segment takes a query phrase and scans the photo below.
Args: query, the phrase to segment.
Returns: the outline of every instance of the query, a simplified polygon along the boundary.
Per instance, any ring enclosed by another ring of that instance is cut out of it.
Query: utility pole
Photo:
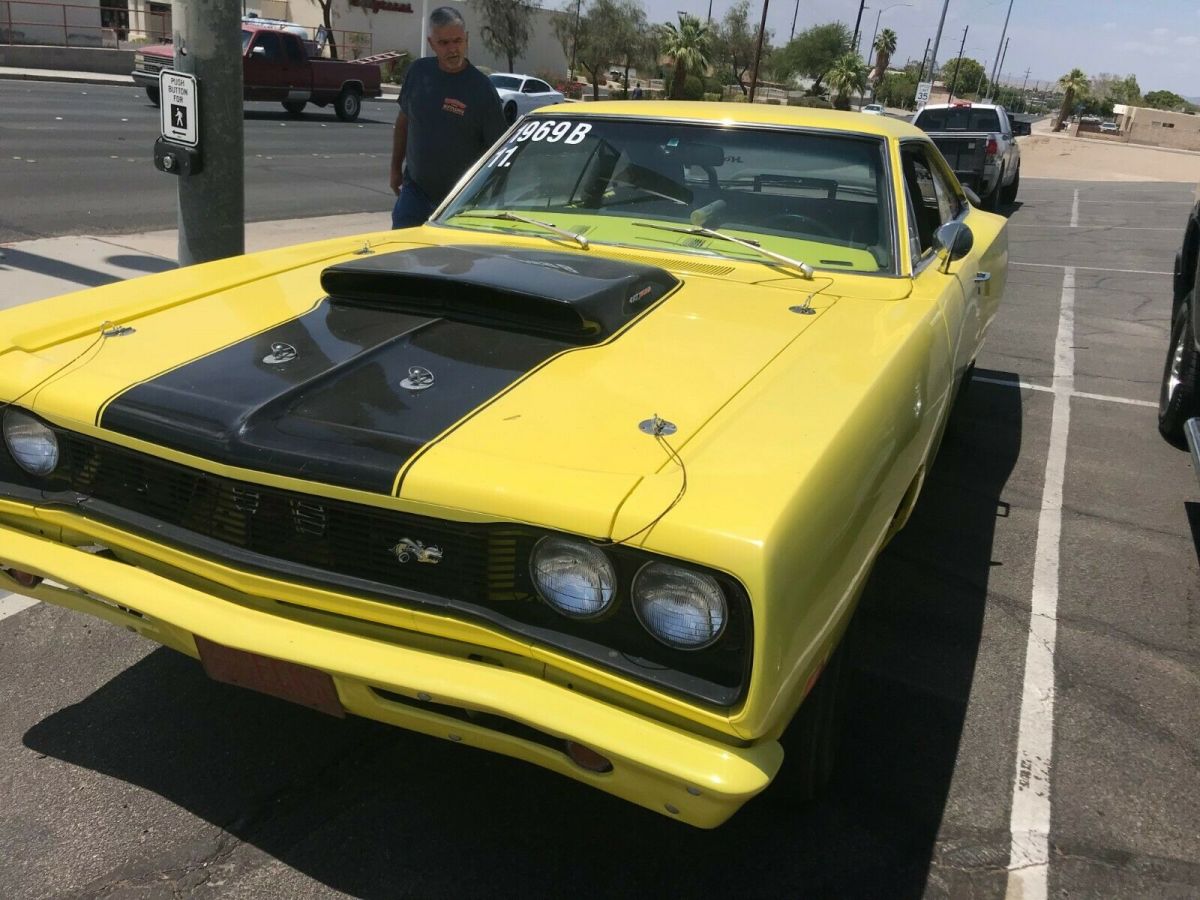
[[[932,42],[932,38],[928,38],[926,46],[922,58],[917,81],[919,85],[922,82],[925,70],[925,65],[928,58],[930,46]]]
[[[991,85],[995,83],[1003,48],[1005,44],[1006,34],[1013,3],[1013,0],[1010,0],[1004,24],[998,45],[996,58],[997,66],[992,72],[990,80]]]
[[[747,102],[753,103],[756,91],[759,68],[761,57],[769,0],[764,0],[763,4],[763,8],[754,61],[752,77],[752,81]]]
[[[174,70],[195,76],[197,84],[196,134],[203,165],[197,173],[178,176],[178,262],[182,266],[243,254],[244,250],[244,186],[243,89],[240,9],[226,0],[187,0],[174,4]]]
[[[952,81],[947,102],[952,102],[961,66],[961,62],[964,50],[966,37],[969,29],[969,25],[964,27],[964,31],[960,47],[959,53],[957,57],[954,75]]]
[[[789,41],[794,39],[796,25],[798,14],[798,9],[800,0],[796,0],[793,19]],[[710,7],[711,9],[711,2]]]
[[[932,54],[930,64],[929,79],[932,84],[936,75],[936,61],[942,32],[949,2],[949,0],[943,0],[943,6],[932,48]]]
[[[1027,98],[1025,93],[1028,79],[1031,69],[1027,68],[1021,90],[1021,97],[1022,113],[1026,112],[1028,107]]]
[[[865,0],[860,0],[860,4],[857,16],[853,35],[850,47],[854,48],[856,53],[859,37],[859,30],[862,16],[865,6]]]
[[[999,60],[996,73],[997,79],[1002,78],[1003,72],[1003,65],[1007,52],[1009,42],[1012,38],[1006,38],[1004,44],[1003,51]],[[996,89],[998,85],[998,81],[993,81],[993,89],[991,93],[994,100],[997,93]]]

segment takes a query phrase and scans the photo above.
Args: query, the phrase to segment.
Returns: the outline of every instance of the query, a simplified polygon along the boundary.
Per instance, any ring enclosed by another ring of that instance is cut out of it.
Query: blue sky
[[[1148,0],[1138,3],[1103,0],[1013,0],[1008,34],[1011,39],[1004,65],[1005,81],[1020,84],[1029,68],[1029,84],[1055,80],[1075,66],[1091,75],[1103,72],[1135,75],[1143,92],[1164,88],[1189,97],[1200,94],[1200,1]],[[992,68],[1009,0],[950,0],[938,55],[939,62],[957,55],[964,27],[969,25],[965,54]],[[891,27],[898,35],[897,59],[920,58],[927,39],[935,36],[942,0],[904,0],[912,6],[893,5],[896,0],[869,0],[863,13],[864,47],[871,38],[880,9],[880,28]],[[796,30],[840,19],[853,29],[859,0],[800,0]],[[642,0],[652,22],[675,20],[680,9],[705,17],[709,0]],[[770,0],[767,22],[777,45],[788,40],[797,0]],[[731,0],[712,0],[712,16],[718,20],[732,4]],[[761,0],[750,0],[755,27],[762,10]]]

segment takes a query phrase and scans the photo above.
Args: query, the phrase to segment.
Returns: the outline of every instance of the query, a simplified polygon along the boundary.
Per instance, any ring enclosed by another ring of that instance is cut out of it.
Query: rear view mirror
[[[666,151],[668,156],[685,166],[698,166],[708,168],[714,168],[723,165],[724,159],[724,150],[720,145],[689,141],[683,141],[673,146],[668,144]]]
[[[952,221],[941,225],[934,233],[933,242],[936,253],[945,253],[945,261],[941,271],[948,272],[950,263],[967,255],[973,247],[973,234],[967,225],[958,221]]]
[[[1031,124],[1027,122],[1013,120],[1012,125],[1014,136],[1027,136],[1031,134]]]

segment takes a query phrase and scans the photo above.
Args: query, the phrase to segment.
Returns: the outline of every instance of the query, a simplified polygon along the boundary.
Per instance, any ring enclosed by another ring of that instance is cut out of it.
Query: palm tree
[[[891,28],[885,28],[878,36],[874,43],[873,47],[877,54],[874,69],[872,74],[876,90],[887,70],[892,55],[895,51],[897,44],[897,35]]]
[[[674,65],[671,88],[671,99],[682,99],[686,80],[689,73],[704,74],[709,66],[711,41],[710,30],[698,17],[680,13],[678,29],[674,24],[668,23],[662,26],[660,52],[671,59]]]
[[[860,94],[865,90],[867,82],[867,68],[856,52],[850,51],[837,58],[826,76],[826,81],[834,95],[834,105],[836,109],[850,110],[850,96],[856,92]]]
[[[1059,117],[1055,130],[1061,130],[1069,117],[1076,95],[1083,96],[1087,91],[1090,83],[1087,75],[1080,68],[1073,68],[1070,72],[1060,78],[1057,85],[1064,90],[1064,98]]]

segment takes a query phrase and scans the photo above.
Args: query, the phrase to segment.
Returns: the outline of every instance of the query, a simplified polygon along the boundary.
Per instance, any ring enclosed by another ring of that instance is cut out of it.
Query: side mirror
[[[1016,136],[1027,136],[1031,134],[1031,125],[1029,122],[1017,121],[1012,121],[1013,134]]]
[[[266,48],[262,46],[256,46],[251,49],[250,54],[253,57],[265,58],[267,54]]]
[[[973,247],[973,234],[968,226],[963,222],[953,221],[944,224],[935,231],[933,238],[933,243],[936,254],[945,254],[942,272],[948,272],[950,263],[967,255]]]

